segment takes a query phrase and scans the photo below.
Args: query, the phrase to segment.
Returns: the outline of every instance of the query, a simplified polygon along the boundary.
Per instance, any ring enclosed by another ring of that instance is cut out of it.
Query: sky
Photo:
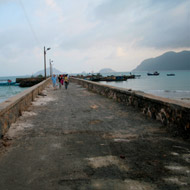
[[[145,59],[158,56],[168,51],[172,51],[179,52],[185,50],[190,50],[190,0],[0,0],[0,76],[8,76],[31,75],[44,68],[44,48],[52,48],[46,52],[47,67],[49,67],[49,59],[53,60],[53,67],[63,72],[73,73],[90,72],[99,72],[100,69],[109,68],[119,72],[130,71],[134,69]]]

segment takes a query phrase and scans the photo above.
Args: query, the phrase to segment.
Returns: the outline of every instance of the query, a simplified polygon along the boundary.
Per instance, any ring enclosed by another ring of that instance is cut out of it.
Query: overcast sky
[[[47,51],[47,65],[49,68],[49,59],[53,59],[54,67],[64,72],[73,73],[84,72],[97,72],[103,68],[110,68],[116,71],[130,71],[133,69],[145,59],[158,56],[167,51],[175,51],[190,50],[190,0],[0,0],[0,76],[10,76],[32,74],[44,68],[43,55],[43,47],[51,47],[51,51]]]

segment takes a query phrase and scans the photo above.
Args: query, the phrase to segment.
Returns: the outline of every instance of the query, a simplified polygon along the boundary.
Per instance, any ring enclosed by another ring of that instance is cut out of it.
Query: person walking
[[[67,90],[69,82],[67,73],[64,78],[65,86],[66,91]]]
[[[64,82],[64,75],[61,75],[61,83],[63,86]]]
[[[59,89],[61,89],[62,83],[62,79],[63,81],[62,75],[59,75],[58,77]]]
[[[52,81],[54,90],[56,90],[56,86],[57,78],[55,74],[54,74],[51,79]]]

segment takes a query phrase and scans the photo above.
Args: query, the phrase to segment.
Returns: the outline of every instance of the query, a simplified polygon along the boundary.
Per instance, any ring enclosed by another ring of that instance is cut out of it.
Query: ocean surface
[[[140,78],[132,79],[128,79],[127,81],[115,82],[104,82],[106,81],[99,82],[108,85],[114,86],[126,89],[138,90],[141,91],[158,96],[189,102],[190,102],[190,70],[187,71],[159,71],[160,75],[158,76],[149,76],[148,77],[147,72],[134,72],[131,74],[140,75],[142,76]],[[121,75],[130,74],[129,72],[125,73],[109,73],[112,74],[117,75]],[[167,74],[171,74],[171,73],[176,75],[174,76],[167,76]]]
[[[101,83],[109,85],[126,89],[138,90],[147,93],[155,95],[172,99],[175,99],[183,101],[190,102],[190,70],[186,71],[159,71],[160,75],[158,76],[147,76],[147,72],[133,72],[130,74],[141,75],[141,77],[134,79],[128,79],[127,81],[113,82],[105,82],[103,81],[99,83]],[[21,88],[18,86],[0,86],[0,102],[4,101],[10,97],[15,95],[26,89],[27,88]],[[128,75],[131,73],[129,72],[117,72],[113,73],[106,73],[102,74],[105,76],[110,75],[120,76],[118,75]],[[0,77],[0,80],[6,79],[10,79],[13,81],[20,77]],[[167,76],[168,73],[172,74],[171,73],[175,74],[175,76]]]
[[[26,88],[22,88],[18,86],[0,86],[0,103],[17,94],[23,91],[24,90],[28,89]],[[9,79],[12,80],[14,83],[16,79],[17,78],[23,78],[19,76],[20,77],[0,77],[0,82],[3,82],[1,81]]]

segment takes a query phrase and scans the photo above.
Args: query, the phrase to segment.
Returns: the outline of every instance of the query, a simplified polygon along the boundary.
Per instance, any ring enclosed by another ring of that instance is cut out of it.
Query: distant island
[[[143,62],[132,71],[150,71],[173,70],[190,70],[190,51],[183,51],[178,53],[174,52],[167,52],[162,55],[155,58],[145,59],[147,60],[141,61]]]
[[[57,74],[55,75],[61,74],[65,74],[59,70],[55,68],[53,68],[53,74]],[[39,71],[32,75],[36,76],[43,75],[44,77],[44,70],[41,70]],[[50,68],[47,68],[46,71],[47,76],[50,75]]]
[[[117,72],[109,68],[105,68],[103,69],[102,69],[98,72],[101,73],[106,73]]]

